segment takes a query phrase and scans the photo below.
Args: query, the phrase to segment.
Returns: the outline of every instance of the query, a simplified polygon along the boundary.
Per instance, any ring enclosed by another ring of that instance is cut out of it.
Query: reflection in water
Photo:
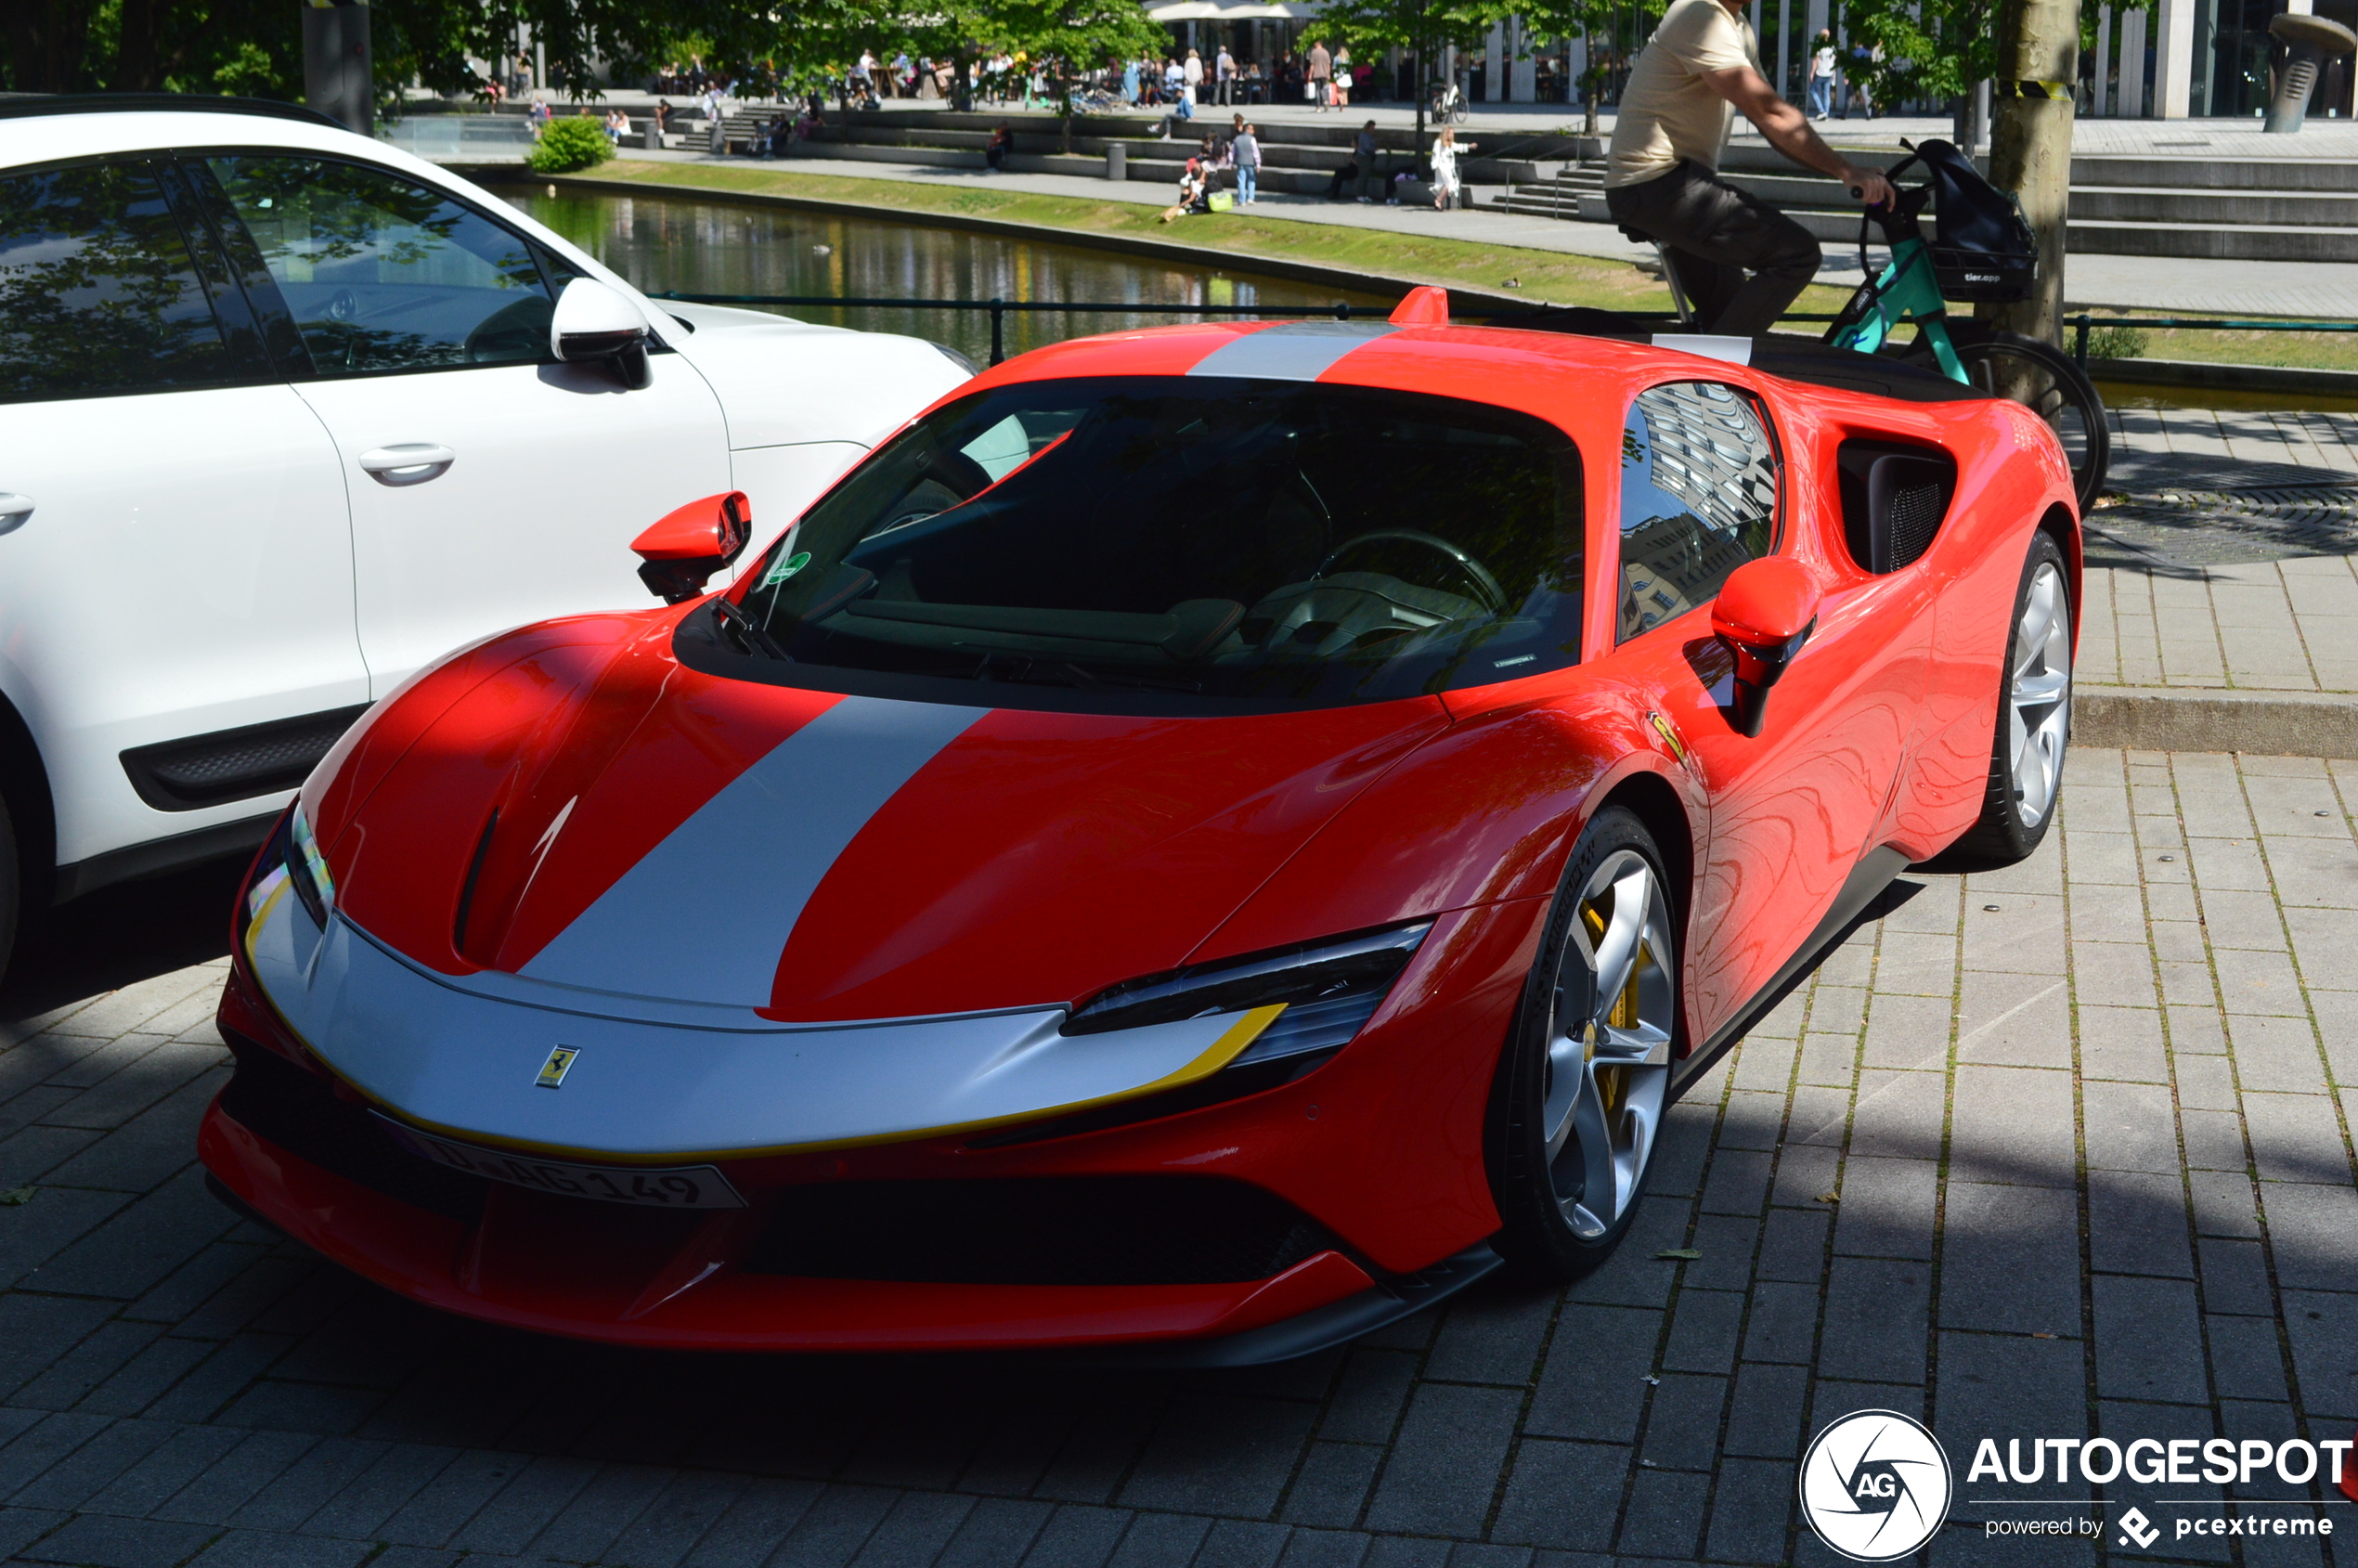
[[[885,297],[1265,305],[1276,316],[1328,308],[1336,302],[1388,307],[1392,301],[1373,295],[1058,245],[922,227],[660,197],[545,193],[543,187],[512,187],[506,198],[650,292],[820,294]],[[784,313],[813,322],[918,335],[955,347],[979,363],[987,361],[991,341],[988,313],[944,310],[797,307]],[[1141,313],[1017,313],[1005,317],[1006,354],[1085,334],[1170,324],[1190,317]]]

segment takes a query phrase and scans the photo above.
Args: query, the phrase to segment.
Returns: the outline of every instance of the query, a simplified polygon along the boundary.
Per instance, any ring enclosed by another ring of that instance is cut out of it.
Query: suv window
[[[1568,436],[1540,421],[1493,407],[1410,393],[1206,376],[1027,382],[962,397],[921,420],[851,471],[748,576],[746,655],[729,673],[789,680],[814,666],[957,682],[957,700],[984,681],[997,706],[1114,705],[1108,711],[1206,711],[1216,706],[1336,706],[1500,681],[1577,661],[1584,551],[1578,459]],[[796,662],[762,658],[757,638]]]
[[[91,164],[0,178],[0,398],[11,400],[160,391],[249,379],[238,373],[183,237],[152,169],[141,162]]]
[[[205,162],[254,240],[321,376],[334,377],[465,365],[535,362],[547,359],[553,297],[525,239],[443,194],[375,169],[337,161],[287,156],[214,157]]]
[[[1780,465],[1760,409],[1748,394],[1720,383],[1695,382],[1656,385],[1639,395],[1626,421],[1623,441],[1618,639],[1626,641],[1712,600],[1736,566],[1770,553],[1776,546]]]

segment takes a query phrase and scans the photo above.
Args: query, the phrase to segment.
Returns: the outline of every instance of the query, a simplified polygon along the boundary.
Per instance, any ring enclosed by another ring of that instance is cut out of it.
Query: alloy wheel
[[[1669,1051],[1678,1004],[1668,903],[1646,858],[1623,849],[1599,863],[1580,895],[1556,978],[1548,1036],[1543,1113],[1548,1164],[1556,1199],[1572,1231],[1586,1241],[1610,1230],[1634,1201],[1658,1131],[1669,1073]]]
[[[2015,631],[2007,707],[2011,778],[2020,818],[2026,828],[2042,823],[2053,806],[2059,786],[2069,722],[2071,676],[2068,598],[2060,572],[2052,562],[2041,562],[2033,574]]]

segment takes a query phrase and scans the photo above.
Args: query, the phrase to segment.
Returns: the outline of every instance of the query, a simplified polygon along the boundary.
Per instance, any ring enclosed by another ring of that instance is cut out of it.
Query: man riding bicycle
[[[1742,111],[1787,158],[1835,178],[1872,206],[1890,201],[1892,189],[1880,171],[1854,166],[1824,143],[1801,111],[1782,99],[1758,70],[1756,39],[1736,0],[1674,0],[1632,69],[1620,103],[1604,180],[1609,210],[1625,233],[1657,241],[1703,331],[1746,337],[1767,330],[1813,279],[1823,259],[1818,240],[1774,206],[1727,183],[1715,171],[1736,110]]]

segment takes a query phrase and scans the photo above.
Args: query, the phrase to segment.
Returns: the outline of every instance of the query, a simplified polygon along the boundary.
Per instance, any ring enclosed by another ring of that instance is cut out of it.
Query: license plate
[[[580,1164],[500,1151],[448,1141],[382,1117],[378,1119],[406,1148],[418,1156],[461,1172],[547,1193],[644,1207],[678,1209],[741,1209],[747,1205],[718,1168],[708,1165],[672,1167],[615,1167]]]

